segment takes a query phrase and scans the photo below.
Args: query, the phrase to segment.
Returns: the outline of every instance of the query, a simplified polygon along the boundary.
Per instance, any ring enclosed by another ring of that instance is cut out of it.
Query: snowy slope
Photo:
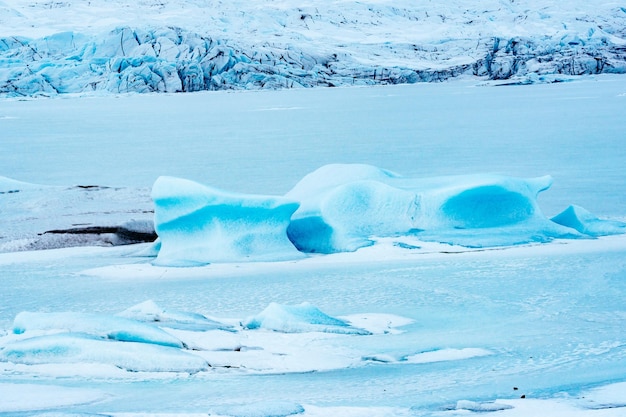
[[[555,76],[626,72],[626,5],[618,2],[587,2],[579,0],[563,4],[542,0],[491,0],[478,3],[458,0],[444,2],[382,1],[378,0],[306,2],[184,0],[32,1],[0,0],[0,95],[9,96],[107,91],[113,92],[188,91],[224,89],[250,89],[438,81],[460,76],[474,76],[497,80],[516,78],[515,82],[552,81]]]

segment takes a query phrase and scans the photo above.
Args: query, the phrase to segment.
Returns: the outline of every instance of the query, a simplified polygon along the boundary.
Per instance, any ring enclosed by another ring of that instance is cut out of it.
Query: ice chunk
[[[329,253],[355,250],[370,244],[369,236],[383,236],[391,234],[406,233],[412,229],[411,216],[416,209],[415,194],[387,185],[386,181],[399,176],[395,173],[365,164],[331,164],[322,167],[304,177],[286,196],[300,201],[301,205],[294,214],[287,230],[290,239],[297,248],[305,252]]]
[[[600,219],[585,209],[575,205],[570,205],[567,209],[552,218],[552,221],[561,225],[572,228],[583,234],[595,237],[609,235],[626,233],[626,223],[618,221],[606,220]]]
[[[362,335],[371,334],[366,330],[360,329],[352,326],[346,321],[336,318],[327,315],[311,304],[306,302],[298,305],[282,305],[275,303],[270,303],[267,308],[257,315],[249,318],[242,324],[246,329],[257,329],[261,328],[271,330],[288,333],[315,332],[337,333],[344,334],[357,334]]]
[[[210,319],[202,315],[197,313],[173,311],[165,310],[151,300],[149,300],[131,307],[118,314],[118,316],[149,323],[153,323],[156,325],[176,329],[197,331],[220,330],[234,331],[233,327]]]
[[[206,370],[209,366],[205,360],[200,357],[173,347],[152,345],[143,343],[129,342],[120,342],[96,338],[90,335],[74,333],[57,334],[30,338],[9,343],[0,352],[0,361],[4,361],[28,365],[70,363],[92,363],[109,364],[130,371],[159,372],[197,372]]]
[[[157,327],[131,319],[101,314],[68,312],[45,313],[35,312],[21,312],[15,317],[13,328],[14,334],[21,334],[28,331],[41,330],[58,330],[68,332],[82,333],[107,338],[113,340],[135,342],[182,348],[184,343]]]
[[[298,207],[298,203],[284,198],[228,193],[187,180],[168,177],[159,177],[153,186],[152,195],[155,205],[155,229],[160,239],[161,247],[155,263],[159,265],[176,266],[187,266],[208,264],[212,262],[249,261],[272,261],[294,259],[303,257],[288,239],[286,231],[292,214]]]
[[[318,198],[316,208],[311,200],[307,201],[309,210],[297,212],[287,230],[289,237],[297,248],[305,252],[329,253],[355,250],[371,244],[370,236],[386,236],[407,233],[413,229],[412,219],[417,208],[414,194],[377,181],[363,180],[340,185],[322,193]]]
[[[361,164],[332,164],[320,168],[304,177],[284,198],[230,194],[189,181],[167,177],[159,178],[153,188],[156,230],[161,238],[161,246],[156,261],[157,265],[182,266],[200,265],[212,262],[295,259],[304,256],[296,250],[307,253],[330,253],[352,251],[373,244],[376,238],[412,235],[421,240],[475,247],[490,247],[549,241],[555,238],[577,238],[585,237],[573,228],[564,226],[545,217],[537,204],[537,195],[551,186],[553,179],[549,176],[527,179],[485,174],[411,179],[377,167]]]
[[[471,246],[497,246],[531,242],[544,242],[556,237],[575,237],[576,232],[549,221],[542,213],[537,204],[537,194],[551,186],[552,178],[548,176],[531,179],[523,179],[488,174],[415,179],[405,178],[385,170],[365,165],[342,165],[337,164],[323,167],[308,175],[288,193],[287,197],[300,200],[301,205],[293,216],[287,232],[296,247],[305,252],[329,253],[355,250],[371,244],[371,238],[414,234],[420,239]]]

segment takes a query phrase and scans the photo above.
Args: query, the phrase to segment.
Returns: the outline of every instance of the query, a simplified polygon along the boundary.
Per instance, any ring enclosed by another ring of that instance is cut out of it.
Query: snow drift
[[[537,201],[538,194],[552,186],[552,177],[525,179],[490,174],[413,179],[369,165],[357,164],[333,164],[322,167],[306,176],[284,197],[269,197],[229,194],[185,180],[163,177],[158,179],[152,192],[155,202],[155,228],[160,237],[161,247],[156,260],[157,265],[183,266],[246,260],[277,260],[296,259],[306,253],[331,253],[353,251],[373,244],[377,237],[413,236],[420,240],[474,247],[491,247],[550,241],[556,238],[586,238],[626,232],[626,223],[601,220],[580,208],[570,209],[551,220],[542,213]]]

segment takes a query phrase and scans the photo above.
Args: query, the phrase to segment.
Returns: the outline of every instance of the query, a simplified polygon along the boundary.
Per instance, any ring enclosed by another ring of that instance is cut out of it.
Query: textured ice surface
[[[366,330],[356,328],[352,326],[347,322],[343,320],[329,316],[321,311],[316,307],[308,303],[304,303],[297,305],[282,305],[275,303],[270,303],[270,305],[260,313],[254,316],[248,318],[242,323],[245,328],[250,329],[265,329],[289,333],[314,332],[338,333],[343,334],[371,334]]]
[[[0,390],[3,394],[0,398],[0,412],[5,413],[64,407],[66,407],[77,404],[89,403],[103,399],[107,395],[103,392],[95,389],[72,387],[64,387],[52,385],[38,384],[12,383],[0,383]]]
[[[154,239],[152,204],[147,190],[93,185],[55,186],[27,183],[0,176],[0,196],[2,200],[0,212],[2,223],[0,237],[0,251],[18,251],[89,245],[110,246],[122,244],[136,243],[136,238],[149,236]],[[129,200],[135,200],[132,206],[127,205]],[[60,216],[55,213],[60,210],[65,214]]]
[[[554,222],[570,228],[574,229],[583,234],[588,235],[593,237],[625,233],[626,231],[626,223],[618,221],[604,220],[597,217],[584,208],[575,205],[571,205],[565,210],[551,219]]]
[[[155,264],[174,266],[190,266],[218,262],[254,260],[259,261],[271,261],[301,258],[302,254],[298,252],[287,238],[286,230],[291,216],[298,206],[296,202],[284,198],[228,193],[186,180],[167,177],[160,177],[153,186],[152,195],[155,205],[155,229],[160,239],[160,248]]]
[[[222,363],[252,368],[215,369],[195,375],[145,375],[98,364],[22,365],[0,361],[2,383],[92,388],[104,392],[102,402],[57,408],[51,403],[42,413],[136,417],[152,414],[206,415],[211,409],[276,400],[303,404],[306,416],[368,417],[469,415],[467,410],[441,411],[462,401],[508,403],[516,408],[495,413],[503,416],[624,417],[623,403],[626,393],[623,384],[594,405],[584,403],[593,398],[588,389],[624,380],[624,319],[626,239],[624,235],[493,250],[467,251],[462,248],[418,242],[422,251],[390,245],[395,241],[414,243],[413,238],[390,238],[356,252],[309,258],[300,262],[216,265],[190,269],[154,267],[130,255],[132,248],[80,248],[0,254],[2,344],[21,336],[10,334],[12,319],[21,311],[116,312],[150,298],[167,310],[192,311],[236,318],[258,313],[272,301],[292,305],[307,300],[335,318],[367,311],[399,314],[415,320],[402,334],[353,337],[326,333],[283,333],[268,331],[212,332],[177,338],[206,347],[220,346],[215,332],[228,336],[226,351],[194,352],[229,358]],[[580,82],[503,88],[475,88],[473,83],[228,94],[224,93],[51,100],[6,100],[0,107],[2,174],[34,183],[150,186],[158,175],[175,175],[250,193],[284,193],[309,171],[332,161],[367,162],[415,177],[492,171],[521,177],[554,174],[555,185],[540,196],[539,204],[551,217],[574,201],[598,215],[623,221],[625,166],[623,102],[626,92],[622,77],[592,77]],[[432,364],[360,364],[336,357],[354,348],[361,355],[398,356],[442,348],[484,347],[494,355]],[[22,214],[36,223],[70,219],[79,212],[78,198],[65,206],[45,197],[39,210]],[[46,402],[31,394],[2,386],[0,393],[19,392],[24,415]],[[29,221],[9,222],[1,227],[24,233],[33,226]],[[126,207],[143,207],[139,194],[123,193]],[[62,390],[63,399],[75,404],[81,395]],[[3,195],[0,211],[8,207],[3,203],[21,192]],[[46,195],[30,194],[33,207]],[[93,378],[94,367],[111,378]],[[106,215],[98,210],[91,219],[104,220]],[[80,193],[86,199],[97,193]]]
[[[624,9],[612,3],[592,4],[578,0],[565,9],[545,0],[506,2],[492,0],[475,5],[459,0],[442,3],[419,3],[403,0],[388,4],[371,0],[346,4],[338,0],[312,5],[237,1],[216,4],[191,1],[132,2],[128,0],[104,1],[84,2],[75,1],[26,3],[9,0],[0,10],[0,94],[11,96],[53,95],[68,93],[119,92],[181,92],[222,89],[268,89],[323,86],[363,85],[436,81],[467,75],[503,80],[517,77],[516,84],[561,80],[568,75],[626,72],[624,53]]]
[[[587,213],[576,225],[570,220],[552,221],[543,214],[537,202],[537,195],[551,186],[553,179],[549,176],[527,179],[488,174],[410,179],[377,167],[361,164],[330,164],[322,167],[306,176],[284,197],[270,197],[230,194],[186,180],[162,177],[156,181],[152,192],[155,203],[155,227],[160,239],[160,248],[155,264],[165,266],[194,266],[213,262],[289,260],[303,257],[303,253],[331,253],[353,251],[373,244],[376,237],[413,236],[421,240],[480,248],[547,242],[557,238],[577,238],[625,232],[622,223],[600,220]],[[583,220],[587,228],[579,225]]]
[[[0,350],[0,361],[29,365],[55,364],[95,363],[115,366],[128,371],[161,372],[198,372],[207,369],[209,365],[200,357],[176,348],[151,344],[131,342],[124,342],[103,339],[79,333],[61,333],[51,335],[39,336],[10,342]]]
[[[42,330],[46,331],[53,330],[78,333],[82,333],[119,341],[134,342],[182,348],[182,342],[164,331],[154,326],[127,318],[93,313],[59,312],[53,313],[31,312],[21,312],[15,318],[13,328],[14,334],[19,334]]]
[[[305,410],[303,406],[297,403],[277,401],[265,401],[256,403],[220,407],[210,410],[214,413],[220,415],[236,417],[284,417],[298,415],[304,413]]]
[[[294,215],[287,231],[290,238],[299,249],[308,252],[328,253],[354,250],[373,243],[369,238],[402,235],[413,235],[421,239],[474,247],[511,245],[532,242],[545,242],[557,237],[576,237],[579,233],[549,221],[542,213],[537,202],[538,193],[550,187],[552,180],[549,176],[531,179],[523,179],[493,175],[475,175],[414,179],[406,178],[375,167],[359,165],[327,165],[308,175],[287,194],[289,198],[300,199],[301,205]]]
[[[477,413],[492,412],[506,410],[514,408],[513,406],[496,402],[477,402],[465,400],[459,400],[456,405],[456,410],[465,410]]]
[[[166,310],[159,306],[153,300],[149,300],[131,307],[118,314],[118,316],[149,323],[159,326],[170,328],[192,330],[197,331],[220,330],[233,330],[232,326],[210,319],[201,314],[190,312],[184,312],[173,310]]]

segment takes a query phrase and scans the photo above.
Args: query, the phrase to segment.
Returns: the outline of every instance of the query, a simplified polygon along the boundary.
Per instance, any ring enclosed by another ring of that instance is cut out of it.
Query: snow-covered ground
[[[3,0],[0,4],[0,95],[7,96],[54,95],[66,93],[177,91],[232,89],[273,89],[298,87],[410,83],[424,81],[439,81],[461,76],[521,83],[548,82],[577,75],[626,72],[626,6],[618,2],[577,0],[562,4],[544,0],[490,0],[477,3],[460,0],[442,2],[401,0],[388,1],[370,0],[351,2],[340,0],[317,2],[189,0],[91,0],[41,1]]]
[[[626,4],[614,2],[511,0],[425,2],[373,0],[308,2],[183,0],[0,1],[0,414],[22,416],[340,416],[498,416],[617,417],[626,414],[626,234],[626,117],[626,63]],[[174,92],[262,89],[282,91],[213,91],[182,95]],[[342,86],[334,89],[297,89],[318,86]],[[414,83],[457,79],[446,83]]]
[[[444,416],[497,414],[508,417],[533,415],[601,417],[623,416],[626,405],[626,342],[624,336],[626,285],[626,238],[622,235],[474,249],[418,239],[419,235],[386,236],[354,252],[315,254],[281,262],[229,262],[189,268],[154,266],[150,242],[118,247],[120,229],[148,232],[154,213],[149,191],[160,175],[172,175],[238,193],[284,196],[308,173],[328,163],[366,163],[417,178],[488,173],[526,178],[552,175],[555,183],[536,200],[543,213],[550,218],[574,203],[607,220],[625,221],[626,148],[624,144],[626,87],[621,76],[602,76],[558,84],[499,87],[468,82],[358,88],[229,93],[212,92],[183,95],[143,95],[0,101],[0,283],[0,411],[9,415],[54,415],[369,416]],[[49,230],[100,227],[103,233],[38,235]]]

